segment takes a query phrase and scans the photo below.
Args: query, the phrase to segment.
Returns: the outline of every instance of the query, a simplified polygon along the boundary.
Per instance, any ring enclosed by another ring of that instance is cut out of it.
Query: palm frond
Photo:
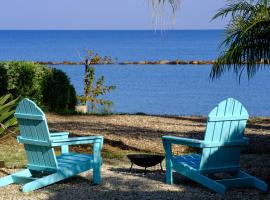
[[[0,98],[0,135],[2,134],[9,128],[16,125],[17,123],[16,119],[13,114],[14,114],[16,105],[17,105],[19,98],[12,100],[10,100],[12,95],[8,94],[1,97]]]
[[[229,1],[225,8],[223,8],[219,9],[217,13],[213,16],[212,20],[219,18],[219,17],[223,18],[230,14],[233,16],[242,15],[244,18],[248,16],[255,8],[253,4],[252,5],[252,0],[251,2],[241,1],[234,3],[231,1]]]
[[[270,0],[260,0],[255,3],[251,9],[250,7],[248,15],[244,12],[228,9],[225,8],[226,12],[230,13],[234,12],[235,15],[232,20],[226,28],[226,38],[221,45],[222,49],[222,52],[213,66],[210,75],[212,79],[218,78],[226,71],[233,70],[240,77],[245,68],[249,79],[255,75],[258,70],[266,66],[269,66],[270,56]],[[223,16],[219,11],[216,16],[218,17]],[[239,7],[239,1],[235,7],[235,9]],[[243,4],[243,1],[240,2]]]

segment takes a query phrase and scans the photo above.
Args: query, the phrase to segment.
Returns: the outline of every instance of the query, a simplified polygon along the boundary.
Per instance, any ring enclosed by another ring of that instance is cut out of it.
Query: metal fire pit
[[[154,165],[160,164],[161,169],[163,172],[162,164],[161,164],[164,158],[164,156],[151,154],[128,154],[127,156],[131,163],[130,172],[131,172],[134,163],[135,164],[139,166],[145,168],[144,173],[145,175],[146,173],[146,168],[149,167],[156,166]]]

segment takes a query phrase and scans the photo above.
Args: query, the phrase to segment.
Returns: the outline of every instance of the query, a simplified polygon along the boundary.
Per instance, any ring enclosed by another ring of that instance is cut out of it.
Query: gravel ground
[[[206,117],[172,116],[156,116],[134,115],[110,115],[106,116],[84,115],[63,116],[48,114],[47,116],[49,123],[50,129],[56,131],[68,131],[74,135],[90,135],[99,134],[105,136],[105,144],[110,146],[119,148],[122,150],[143,151],[147,151],[159,153],[163,153],[163,148],[161,138],[164,135],[170,135],[193,138],[203,139],[206,121]],[[270,153],[270,118],[251,118],[246,129],[246,134],[250,139],[250,145],[245,150],[246,152],[253,153]],[[180,145],[174,147],[174,153],[183,153],[190,152],[191,149]]]
[[[105,161],[102,172],[103,182],[100,186],[95,186],[91,185],[92,176],[87,173],[82,174],[78,176],[30,193],[23,194],[20,190],[20,186],[16,185],[12,185],[0,188],[0,199],[46,199],[50,200],[71,199],[161,199],[221,199],[221,196],[196,183],[177,174],[173,185],[164,184],[165,174],[160,171],[158,166],[151,168],[148,174],[143,176],[142,169],[136,168],[135,173],[129,173],[128,170],[130,166],[125,159],[118,160],[114,158]],[[178,117],[156,116],[124,115],[98,116],[63,116],[48,114],[49,128],[54,131],[69,131],[72,136],[79,135],[91,135],[100,134],[105,137],[105,142],[104,149],[115,153],[144,152],[163,153],[163,149],[161,139],[162,135],[172,135],[199,138],[203,138],[206,118],[202,117]],[[252,118],[249,122],[246,130],[247,136],[251,139],[251,143],[248,148],[243,151],[241,158],[241,165],[244,170],[253,175],[264,180],[270,185],[270,118]],[[242,189],[230,189],[226,194],[225,199],[270,199],[270,193],[264,193],[252,188],[246,188]],[[0,169],[0,177],[18,170],[19,169]],[[177,153],[190,152],[190,149],[179,146],[173,150]],[[5,151],[4,145],[13,146],[15,140],[12,142],[4,141],[0,146],[0,151]]]
[[[104,165],[102,173],[103,183],[98,186],[91,185],[92,176],[88,173],[84,173],[78,176],[30,193],[21,193],[19,185],[12,185],[0,188],[1,199],[6,200],[17,199],[28,200],[45,199],[49,200],[74,199],[112,199],[116,200],[127,199],[206,199],[223,199],[220,195],[213,192],[198,184],[179,175],[175,175],[175,184],[171,185],[164,184],[165,175],[157,168],[151,168],[146,175],[142,174],[143,170],[138,168],[131,173],[128,172],[128,165],[114,166]],[[232,189],[227,191],[225,199],[270,199],[270,193],[264,193],[252,188],[248,188],[244,189]],[[15,170],[1,170],[0,173],[1,176]]]

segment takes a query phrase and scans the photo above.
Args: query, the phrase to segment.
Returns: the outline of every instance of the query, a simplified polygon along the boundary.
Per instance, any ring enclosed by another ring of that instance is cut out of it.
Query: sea
[[[258,72],[253,78],[248,79],[244,71],[241,79],[232,72],[225,72],[218,80],[211,80],[209,76],[212,65],[96,65],[96,78],[103,75],[105,79],[105,85],[115,85],[116,89],[102,98],[113,101],[112,112],[117,113],[142,113],[156,115],[202,115],[206,116],[220,101],[229,97],[237,99],[243,103],[251,116],[270,116],[270,78],[269,74],[270,70],[266,67]],[[81,61],[85,55],[85,50],[90,50],[102,56],[108,56],[120,62],[128,61],[185,60],[214,60],[221,52],[220,45],[224,38],[224,30],[218,30],[142,30],[130,31],[126,30],[102,31],[0,31],[0,61],[16,60],[35,61]],[[82,94],[83,88],[84,66],[80,65],[55,65],[51,66],[62,70],[68,75],[78,94]]]

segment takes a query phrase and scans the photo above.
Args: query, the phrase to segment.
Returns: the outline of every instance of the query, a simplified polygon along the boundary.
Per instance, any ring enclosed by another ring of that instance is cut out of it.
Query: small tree
[[[99,77],[95,83],[95,70],[91,63],[95,63],[97,64],[103,59],[97,54],[94,55],[93,51],[87,50],[86,51],[87,54],[84,60],[85,69],[84,84],[84,93],[82,96],[78,96],[78,100],[84,105],[87,105],[87,102],[91,103],[90,104],[90,108],[91,112],[95,112],[94,113],[98,111],[98,106],[102,107],[104,111],[108,112],[110,109],[113,103],[112,101],[103,99],[99,97],[107,94],[116,88],[117,87],[112,85],[108,86],[105,86],[105,80],[104,76]]]

